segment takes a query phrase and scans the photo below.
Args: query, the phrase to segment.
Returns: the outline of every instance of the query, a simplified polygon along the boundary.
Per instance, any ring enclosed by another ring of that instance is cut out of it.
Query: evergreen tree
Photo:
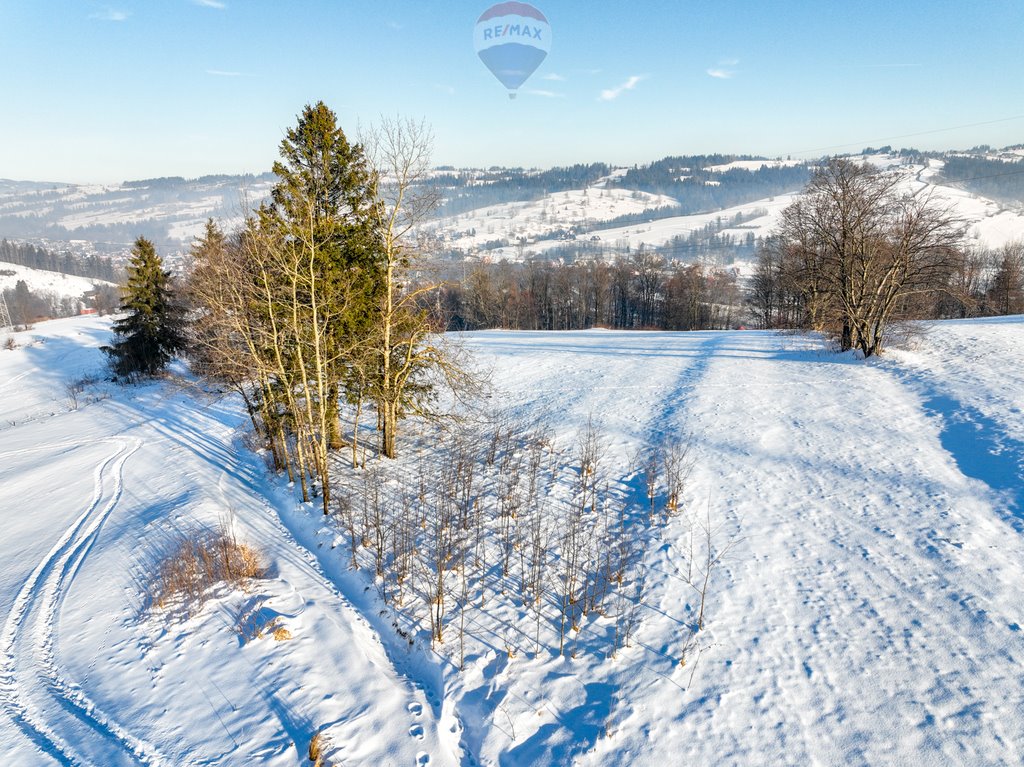
[[[23,280],[18,280],[15,286],[13,298],[10,308],[11,315],[14,322],[27,329],[32,321],[34,312],[33,297],[28,287],[27,283]]]
[[[170,272],[165,271],[152,242],[140,236],[134,244],[120,311],[127,315],[113,324],[115,339],[112,346],[103,348],[111,359],[115,374],[120,377],[130,378],[155,375],[163,371],[174,355],[186,347],[184,313],[172,289]]]
[[[272,192],[271,203],[262,209],[260,219],[265,235],[278,240],[283,247],[302,250],[307,272],[304,287],[292,295],[303,298],[306,310],[319,302],[317,314],[326,320],[325,310],[333,314],[323,339],[328,385],[328,440],[332,448],[341,447],[338,401],[342,393],[354,403],[363,397],[365,367],[358,351],[372,331],[373,312],[380,299],[383,268],[377,226],[377,179],[360,144],[351,143],[338,125],[336,115],[322,101],[304,108],[295,127],[288,130],[280,145],[280,159],[272,168],[279,180]]]

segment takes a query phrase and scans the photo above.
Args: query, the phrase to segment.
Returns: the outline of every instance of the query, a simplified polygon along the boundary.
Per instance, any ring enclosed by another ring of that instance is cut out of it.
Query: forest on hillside
[[[115,267],[110,258],[97,255],[77,256],[67,251],[61,253],[28,243],[16,243],[3,238],[0,242],[0,261],[30,268],[58,272],[69,275],[112,282],[117,282],[121,277],[119,270]]]
[[[986,158],[954,155],[946,158],[941,177],[945,182],[960,185],[975,193],[1007,203],[1024,203],[1024,163],[1005,161]]]

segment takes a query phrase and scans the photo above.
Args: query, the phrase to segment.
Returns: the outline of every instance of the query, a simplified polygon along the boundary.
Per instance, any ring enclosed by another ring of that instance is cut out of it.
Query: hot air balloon
[[[509,91],[509,97],[514,99],[518,88],[532,75],[550,51],[551,29],[544,15],[533,6],[520,2],[502,2],[491,7],[480,16],[474,31],[475,48],[482,61],[494,75]]]

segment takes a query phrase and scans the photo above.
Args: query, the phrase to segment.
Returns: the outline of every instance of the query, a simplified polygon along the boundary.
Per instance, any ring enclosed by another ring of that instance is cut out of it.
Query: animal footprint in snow
[[[410,728],[409,735],[421,741],[424,737],[424,732],[423,727],[417,724]]]
[[[417,702],[413,702],[407,705],[407,710],[414,716],[419,717],[422,713],[422,705]]]
[[[416,764],[420,767],[425,767],[430,764],[430,755],[425,752],[418,752]]]

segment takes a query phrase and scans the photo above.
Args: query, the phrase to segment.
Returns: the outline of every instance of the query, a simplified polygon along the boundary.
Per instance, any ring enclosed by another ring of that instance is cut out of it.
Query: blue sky
[[[195,0],[0,0],[0,178],[106,182],[163,175],[262,172],[275,160],[280,138],[305,103],[322,99],[337,112],[348,133],[386,113],[426,119],[434,128],[436,164],[545,166],[594,161],[633,164],[672,154],[712,152],[805,156],[881,144],[938,148],[1024,143],[1024,2],[1007,0],[954,3],[937,0],[814,2],[805,1],[635,2],[534,0],[552,24],[552,51],[513,102],[472,50],[473,26],[488,2]]]

